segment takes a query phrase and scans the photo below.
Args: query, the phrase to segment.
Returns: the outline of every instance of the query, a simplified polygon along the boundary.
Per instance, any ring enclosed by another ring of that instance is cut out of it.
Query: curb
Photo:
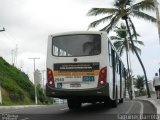
[[[156,120],[160,120],[160,106],[157,106],[157,103],[153,100],[142,99],[141,97],[141,99],[137,98],[134,100],[140,100],[149,102],[154,106],[157,111],[157,115],[159,115],[159,119]]]
[[[159,108],[154,100],[147,100],[150,102],[154,105],[157,110],[157,114],[159,114],[160,116],[160,105]]]
[[[0,109],[6,109],[4,110],[11,109],[18,109],[23,108],[34,107],[45,106],[47,105],[26,105],[22,106],[18,105],[16,106],[0,106]]]
[[[160,114],[160,107],[158,107],[156,102],[153,100],[142,99],[136,98],[137,100],[141,100],[150,102],[156,109],[157,110],[157,114]]]

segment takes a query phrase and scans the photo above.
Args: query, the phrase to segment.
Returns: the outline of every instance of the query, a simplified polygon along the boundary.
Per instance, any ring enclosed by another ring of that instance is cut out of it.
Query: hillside
[[[32,83],[33,82],[30,82],[29,78],[26,74],[15,67],[6,62],[1,56],[0,58],[0,83],[2,87],[3,105],[7,105],[24,104],[34,104],[34,87]],[[39,88],[38,90],[38,94],[41,94],[41,97],[39,98],[40,102],[43,102],[42,92]]]

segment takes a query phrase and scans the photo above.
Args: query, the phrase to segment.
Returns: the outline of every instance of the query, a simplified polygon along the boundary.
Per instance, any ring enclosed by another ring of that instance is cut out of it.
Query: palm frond
[[[155,10],[154,1],[155,0],[144,0],[140,2],[131,6],[131,7],[127,9],[130,9],[131,11],[134,10],[139,10],[137,11],[142,10],[150,10],[154,11]]]
[[[142,41],[137,40],[133,40],[133,41],[135,44],[144,45],[144,42]]]
[[[115,40],[114,45],[117,50],[121,49],[122,46],[123,48],[123,41],[116,41]]]
[[[133,33],[131,36],[132,39],[135,39],[135,35]],[[136,36],[139,37],[141,36],[137,33]],[[130,36],[129,35],[127,39],[130,40]],[[137,39],[136,38],[136,40],[137,40]]]
[[[132,53],[136,53],[135,52],[131,43],[129,45],[129,50],[133,51],[132,52]],[[141,49],[136,46],[134,46],[136,50],[140,55],[141,53]]]
[[[98,20],[94,21],[93,22],[89,24],[88,29],[91,28],[93,28],[97,26],[101,23],[103,23],[112,18],[112,15],[106,17],[104,17]]]
[[[119,53],[120,55],[121,56],[122,56],[125,50],[123,45],[122,48],[121,48]]]
[[[142,19],[155,23],[156,23],[157,19],[152,16],[149,15],[145,13],[138,11],[132,11],[132,12],[134,15],[135,16]]]
[[[127,31],[126,27],[122,22],[120,26],[121,27],[117,27],[116,25],[114,32],[115,31],[117,36],[118,36],[122,39],[126,38],[127,36]]]
[[[131,19],[130,18],[129,16],[129,21],[131,25],[131,27],[133,31],[133,35],[137,40],[137,33],[134,25]]]
[[[119,40],[120,42],[121,38],[117,36],[111,36],[110,39],[112,40],[116,40],[114,41]]]
[[[114,6],[118,7],[122,6],[123,7],[127,5],[132,5],[133,0],[116,0]]]
[[[124,47],[123,42],[119,41],[116,41],[115,43],[114,41],[114,45],[117,51],[120,55],[121,57],[122,55],[123,54],[125,49],[124,50],[125,46]]]
[[[108,34],[117,23],[120,19],[121,17],[121,16],[117,14],[115,15],[114,16],[111,20],[109,24],[100,30],[101,31],[107,31]]]
[[[106,14],[113,14],[117,12],[119,10],[115,8],[93,8],[89,10],[87,14],[87,16],[94,16]]]

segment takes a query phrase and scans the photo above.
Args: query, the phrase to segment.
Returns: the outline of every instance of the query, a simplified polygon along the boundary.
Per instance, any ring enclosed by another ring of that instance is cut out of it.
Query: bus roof
[[[104,31],[71,31],[69,32],[57,33],[49,35],[50,36],[52,37],[55,36],[67,35],[76,34],[102,34],[103,33],[108,34]]]

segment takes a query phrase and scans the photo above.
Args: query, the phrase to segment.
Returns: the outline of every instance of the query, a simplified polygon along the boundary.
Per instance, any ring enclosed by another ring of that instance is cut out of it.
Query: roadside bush
[[[25,97],[23,93],[20,89],[19,89],[12,91],[8,91],[9,95],[9,97],[12,101],[16,102],[19,101],[23,101]]]
[[[43,89],[39,86],[41,85],[37,85],[37,92],[38,98],[41,103],[44,103],[45,101],[45,97],[43,93]]]

